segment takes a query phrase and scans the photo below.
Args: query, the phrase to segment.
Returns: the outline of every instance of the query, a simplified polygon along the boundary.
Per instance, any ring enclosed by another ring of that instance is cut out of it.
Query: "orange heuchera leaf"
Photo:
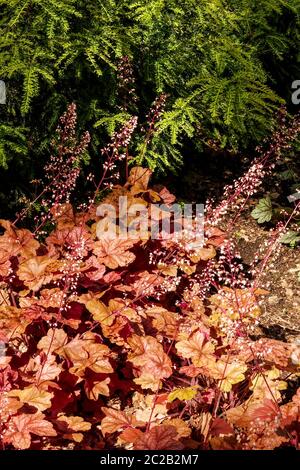
[[[77,432],[78,431],[87,431],[91,429],[91,423],[84,421],[83,417],[75,416],[68,416],[62,415],[64,416],[59,416],[55,421],[58,426],[59,430],[64,431],[62,432],[68,433],[73,431]]]
[[[253,423],[259,424],[263,428],[276,418],[280,414],[279,409],[276,403],[269,399],[265,399],[261,401],[257,400],[252,400],[251,398],[245,402],[241,405],[230,409],[226,411],[226,417],[229,422],[234,425],[243,428],[249,428],[253,426]]]
[[[163,277],[156,274],[149,273],[148,271],[143,271],[137,275],[138,279],[133,283],[132,287],[135,292],[136,296],[144,295],[150,295],[157,291],[158,286],[160,286],[164,280],[164,278]]]
[[[111,342],[116,344],[120,346],[123,346],[126,342],[122,333],[127,326],[128,328],[128,321],[125,317],[121,316],[116,316],[114,322],[111,326],[107,326],[104,324],[101,325],[103,336],[109,339]]]
[[[24,283],[27,287],[35,292],[39,290],[42,285],[50,282],[53,278],[53,274],[47,271],[48,266],[52,263],[51,257],[47,256],[35,256],[22,263],[17,271],[18,276]]]
[[[85,227],[79,227],[74,227],[73,229],[57,230],[51,233],[51,235],[46,239],[47,245],[51,246],[52,245],[60,247],[64,247],[68,248],[72,250],[80,250],[83,256],[86,256],[93,246],[92,241],[91,234],[87,231]],[[57,252],[61,252],[61,248],[58,248]]]
[[[132,321],[141,321],[139,316],[134,309],[130,308],[124,300],[120,298],[109,299],[109,305],[107,306],[102,302],[92,299],[86,303],[86,307],[93,316],[94,320],[98,321],[102,324],[100,325],[111,326],[119,314],[126,317]]]
[[[127,318],[131,321],[136,322],[136,321],[140,322],[140,317],[133,308],[130,307],[131,302],[129,301],[124,300],[120,298],[114,298],[109,301],[109,305],[108,308],[110,312],[114,314],[114,316],[119,315],[121,315]]]
[[[66,229],[64,228],[72,229],[76,223],[76,221],[72,205],[69,203],[64,203],[66,204],[61,204],[58,206],[56,205],[51,208],[50,211],[53,217],[57,224],[57,229],[59,230]]]
[[[141,373],[143,374],[139,377],[134,379],[134,382],[139,385],[144,389],[150,389],[156,392],[157,391],[162,387],[162,383],[160,379],[149,373]]]
[[[161,379],[169,377],[172,373],[172,363],[170,359],[164,351],[162,345],[154,338],[150,336],[143,336],[134,335],[128,340],[128,344],[130,347],[132,352],[128,354],[128,358],[136,367],[142,367],[142,371],[143,375],[147,373],[153,376],[157,379]]]
[[[84,421],[83,417],[75,416],[66,416],[62,415],[64,416],[59,416],[55,422],[59,430],[64,433],[62,438],[72,440],[76,442],[81,442],[84,436],[80,431],[89,431],[91,428],[91,423]]]
[[[108,396],[110,395],[110,393],[108,385],[110,382],[110,378],[106,378],[105,380],[97,382],[91,382],[86,380],[84,385],[84,389],[87,396],[90,400],[98,400],[99,396],[99,395]]]
[[[97,281],[103,278],[104,275],[106,270],[105,266],[99,262],[96,256],[90,256],[85,262],[83,267],[82,270],[87,277],[92,280]]]
[[[8,421],[11,417],[11,416],[16,414],[19,409],[23,406],[18,399],[8,397],[6,394],[2,393],[1,395],[0,393],[0,422],[3,424]]]
[[[114,321],[114,315],[104,303],[95,299],[94,299],[87,301],[86,306],[87,310],[92,314],[94,320],[104,324],[104,325],[111,326]]]
[[[53,380],[60,374],[62,369],[56,362],[55,356],[51,354],[47,354],[46,360],[40,355],[30,359],[28,363],[20,369],[22,377],[26,382],[36,382],[37,376],[39,379],[39,384],[43,383],[44,381]]]
[[[50,407],[51,407],[51,399],[54,397],[53,393],[41,390],[35,386],[31,386],[20,390],[12,390],[9,392],[9,396],[18,398],[22,404],[27,404],[34,407],[38,409],[38,411],[43,411]]]
[[[219,385],[220,389],[225,392],[229,392],[234,384],[241,382],[245,379],[244,373],[247,369],[246,365],[239,362],[228,363],[222,360],[219,360],[213,365],[211,370],[211,374],[215,379],[220,380]]]
[[[189,257],[193,263],[197,263],[200,261],[206,261],[215,257],[216,255],[216,251],[213,246],[208,246],[210,247],[206,247],[200,248],[189,254]]]
[[[177,276],[178,271],[178,267],[175,265],[168,264],[162,263],[158,263],[158,265],[157,266],[159,271],[166,276],[170,276],[173,277]]]
[[[135,192],[135,193],[140,192],[146,191],[148,186],[149,180],[151,176],[152,172],[150,169],[146,169],[141,167],[133,167],[130,172],[130,174],[127,181],[127,185],[131,185],[134,186]]]
[[[128,344],[131,350],[131,351],[128,355],[128,359],[136,366],[142,366],[146,365],[148,358],[149,354],[161,351],[162,347],[160,343],[154,337],[150,336],[140,336],[133,334],[128,340]]]
[[[118,441],[128,444],[130,443],[134,444],[143,434],[141,430],[140,429],[132,428],[126,428],[119,436]]]
[[[60,350],[60,354],[67,358],[67,359],[73,363],[73,367],[70,368],[70,372],[82,377],[86,368],[89,368],[97,373],[112,373],[113,369],[109,361],[110,349],[105,345],[97,343],[90,340],[82,339],[80,340],[75,338]]]
[[[281,341],[273,339],[267,338],[262,338],[256,341],[253,348],[256,354],[263,358],[263,360],[275,365],[280,368],[284,368],[287,367],[293,350],[292,344],[285,343]]]
[[[67,343],[68,339],[67,335],[64,331],[63,329],[54,329],[50,328],[47,333],[47,336],[44,336],[39,342],[37,346],[38,348],[43,350],[47,353],[51,352],[51,353],[57,350],[62,347]]]
[[[16,256],[20,254],[24,259],[29,258],[27,257],[35,256],[36,252],[40,245],[38,241],[34,239],[34,235],[30,231],[26,229],[17,229],[9,222],[4,220],[0,220],[0,225],[4,227],[6,231],[4,235],[0,236],[0,249],[2,249],[9,253],[9,256]]]
[[[251,413],[253,409],[254,409],[261,404],[254,401],[251,405],[251,402],[247,401],[236,407],[230,409],[226,411],[226,417],[229,422],[234,425],[244,428],[250,426],[252,422],[252,418]]]
[[[20,336],[25,330],[28,324],[28,321],[24,319],[24,313],[22,309],[8,305],[0,305],[0,341],[5,341],[9,338]]]
[[[9,258],[11,256],[2,249],[0,249],[0,276],[5,278],[6,277],[11,273],[11,264]],[[0,306],[2,302],[2,297],[0,300]]]
[[[166,187],[163,187],[159,192],[159,194],[165,205],[166,204],[172,204],[176,199],[176,197],[172,194],[169,191]]]
[[[178,441],[178,434],[175,426],[170,425],[166,425],[162,425],[156,426],[149,431],[144,433],[136,441],[134,445],[134,450],[180,450],[184,448],[183,444]]]
[[[12,417],[9,422],[9,428],[4,431],[3,442],[11,444],[17,449],[28,449],[31,444],[31,438],[30,434],[33,434],[44,437],[52,436],[56,436],[57,434],[50,422],[44,419],[45,418],[44,414],[40,413],[34,414],[23,414]]]
[[[212,311],[222,322],[222,317],[226,316],[232,320],[238,320],[243,316],[245,322],[249,322],[251,319],[256,318],[260,315],[260,309],[255,294],[249,289],[233,289],[225,287],[210,298]]]
[[[241,447],[234,436],[226,436],[222,437],[214,437],[209,440],[210,445],[213,451],[214,450],[236,450],[241,449]]]
[[[177,433],[180,438],[186,438],[190,436],[192,431],[187,422],[186,422],[180,418],[174,418],[172,419],[168,419],[166,423],[167,424],[176,428]]]
[[[171,312],[161,307],[153,307],[146,310],[146,315],[153,318],[152,323],[153,327],[159,331],[165,333],[169,338],[174,339],[177,333],[179,325],[179,317],[177,313]]]
[[[191,364],[192,365],[186,366],[184,366],[179,369],[179,372],[186,375],[186,376],[191,377],[196,377],[200,374],[202,369]]]
[[[207,231],[208,240],[207,243],[209,244],[217,247],[221,245],[224,241],[226,237],[226,233],[216,227],[209,227]]]
[[[94,243],[94,247],[93,252],[97,256],[98,262],[103,264],[111,269],[116,269],[120,266],[122,267],[126,266],[131,263],[135,260],[135,255],[128,250],[134,245],[134,241],[127,239],[123,239],[119,237],[111,239],[104,238]]]
[[[123,430],[129,427],[143,426],[145,424],[137,421],[134,415],[129,415],[122,411],[117,410],[110,408],[102,407],[101,410],[107,415],[102,419],[101,423],[100,428],[104,436],[107,434],[111,434],[116,432],[120,430]]]
[[[300,388],[298,388],[297,392],[293,397],[292,401],[283,405],[280,407],[280,411],[282,416],[282,421],[285,426],[289,425],[293,422],[300,422]]]
[[[59,308],[63,305],[64,299],[64,292],[58,288],[54,288],[50,289],[44,289],[40,291],[39,299],[38,299],[37,303],[45,308],[53,307],[54,308]]]
[[[148,372],[153,375],[160,379],[166,378],[172,375],[172,362],[165,352],[164,352],[162,346],[161,349],[156,352],[150,353],[147,356],[148,360],[146,365],[143,368],[143,372]]]
[[[190,338],[186,340],[180,341],[176,344],[176,348],[178,352],[181,356],[185,358],[192,359],[194,365],[197,367],[205,366],[211,361],[215,360],[214,354],[215,347],[211,342],[207,341],[204,333],[198,331],[193,333]]]
[[[256,399],[262,399],[266,398],[273,399],[271,398],[281,401],[281,395],[280,390],[285,390],[287,387],[287,382],[280,380],[280,370],[274,368],[265,373],[255,375],[251,379],[251,384],[250,388],[253,392],[253,397]]]
[[[152,421],[160,420],[166,418],[168,413],[167,408],[167,398],[166,394],[146,394],[135,392],[132,398],[132,403],[135,410],[135,415],[138,420],[147,423],[151,420]]]
[[[278,405],[274,400],[266,398],[258,406],[251,411],[251,416],[253,421],[258,420],[262,421],[266,423],[272,421],[274,421],[275,418],[279,416],[280,412]]]

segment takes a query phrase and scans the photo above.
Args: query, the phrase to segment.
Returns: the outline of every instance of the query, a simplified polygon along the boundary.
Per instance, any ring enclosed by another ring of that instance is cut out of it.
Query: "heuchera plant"
[[[100,186],[105,182],[114,189],[103,199],[118,208],[118,196],[126,196],[130,204],[140,203],[149,210],[157,202],[171,204],[175,199],[166,188],[149,188],[150,170],[139,167],[132,168],[125,186],[117,185],[113,173],[117,161],[123,159],[136,121],[131,121],[102,152],[106,157],[100,182],[87,204],[78,210],[68,200],[78,174],[74,169],[71,188],[65,179],[65,156],[73,164],[89,142],[87,134],[78,145],[71,142],[76,152],[73,159],[66,149],[71,140],[66,138],[51,166],[55,174],[54,183],[60,190],[46,208],[34,232],[16,226],[25,214],[21,214],[15,223],[0,220],[4,232],[0,237],[0,340],[4,345],[0,359],[0,408],[1,444],[3,449],[111,449],[119,446],[128,449],[272,449],[285,446],[299,447],[300,392],[287,396],[288,380],[299,375],[300,353],[298,346],[267,338],[254,339],[253,333],[260,314],[259,298],[267,293],[255,279],[247,278],[237,257],[228,231],[218,228],[215,222],[221,213],[218,206],[214,223],[205,222],[205,245],[191,250],[190,240],[173,238],[152,240],[147,232],[143,238],[111,239],[97,236],[97,197]],[[60,136],[71,130],[72,136],[76,120],[67,126],[76,109],[71,107],[61,121]],[[53,228],[43,231],[46,220]],[[265,263],[272,253],[268,248]]]

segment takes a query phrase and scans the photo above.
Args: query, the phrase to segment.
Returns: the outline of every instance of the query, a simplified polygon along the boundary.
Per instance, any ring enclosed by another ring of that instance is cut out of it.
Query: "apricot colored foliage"
[[[90,207],[88,213],[76,212],[70,204],[65,204],[54,214],[55,228],[42,240],[29,231],[2,220],[3,233],[0,237],[1,266],[0,339],[2,345],[0,361],[0,414],[2,449],[109,449],[113,448],[140,449],[269,449],[288,446],[299,447],[300,429],[300,393],[290,393],[290,379],[299,376],[299,351],[292,345],[268,338],[252,339],[251,333],[260,315],[259,297],[265,293],[261,289],[225,287],[208,290],[204,295],[201,289],[202,275],[213,260],[218,258],[220,247],[226,240],[226,233],[215,227],[207,228],[204,247],[191,249],[187,240],[175,238],[152,240],[147,229],[142,238],[98,238],[96,206]],[[149,170],[134,168],[124,188],[118,185],[105,201],[117,206],[118,195],[126,196],[131,203],[142,204],[149,212],[154,202],[171,203],[175,198],[165,189],[148,189]]]

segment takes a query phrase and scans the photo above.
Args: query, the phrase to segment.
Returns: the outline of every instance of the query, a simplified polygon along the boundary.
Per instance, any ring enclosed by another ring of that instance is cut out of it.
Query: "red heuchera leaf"
[[[269,421],[273,421],[277,416],[279,416],[280,411],[277,403],[270,399],[266,398],[267,399],[264,399],[260,406],[252,410],[251,417],[253,421],[258,420],[265,422]]]
[[[211,436],[230,435],[234,433],[232,426],[223,419],[221,418],[215,418],[212,423],[210,431]]]
[[[207,243],[208,244],[218,247],[219,246],[223,243],[226,237],[226,233],[216,227],[210,227],[207,231],[208,240]]]
[[[186,375],[186,376],[191,377],[196,377],[200,374],[202,369],[191,364],[192,365],[187,366],[184,366],[180,368],[179,372]]]
[[[57,434],[50,422],[44,419],[45,418],[44,414],[40,413],[34,414],[22,414],[12,417],[9,423],[9,428],[5,430],[3,439],[4,443],[11,444],[17,449],[28,449],[31,444],[31,438],[30,434],[32,434],[44,437],[52,436],[56,436]]]
[[[178,439],[177,429],[173,426],[167,425],[160,425],[153,427],[150,431],[146,432],[135,441],[134,446],[134,450],[182,450],[184,447],[182,443]]]
[[[172,194],[170,193],[166,187],[163,187],[159,192],[159,194],[162,199],[165,205],[166,204],[172,204],[176,199],[176,197]]]

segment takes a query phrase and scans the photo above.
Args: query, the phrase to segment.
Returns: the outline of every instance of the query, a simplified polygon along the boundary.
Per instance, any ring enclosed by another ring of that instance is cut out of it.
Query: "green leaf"
[[[270,221],[273,215],[272,204],[270,197],[268,197],[260,199],[258,204],[255,208],[251,213],[252,217],[256,219],[259,224]]]
[[[293,231],[288,231],[287,233],[283,235],[280,239],[280,243],[287,245],[290,245],[291,247],[295,247],[296,245],[300,240],[300,236],[299,232]]]

